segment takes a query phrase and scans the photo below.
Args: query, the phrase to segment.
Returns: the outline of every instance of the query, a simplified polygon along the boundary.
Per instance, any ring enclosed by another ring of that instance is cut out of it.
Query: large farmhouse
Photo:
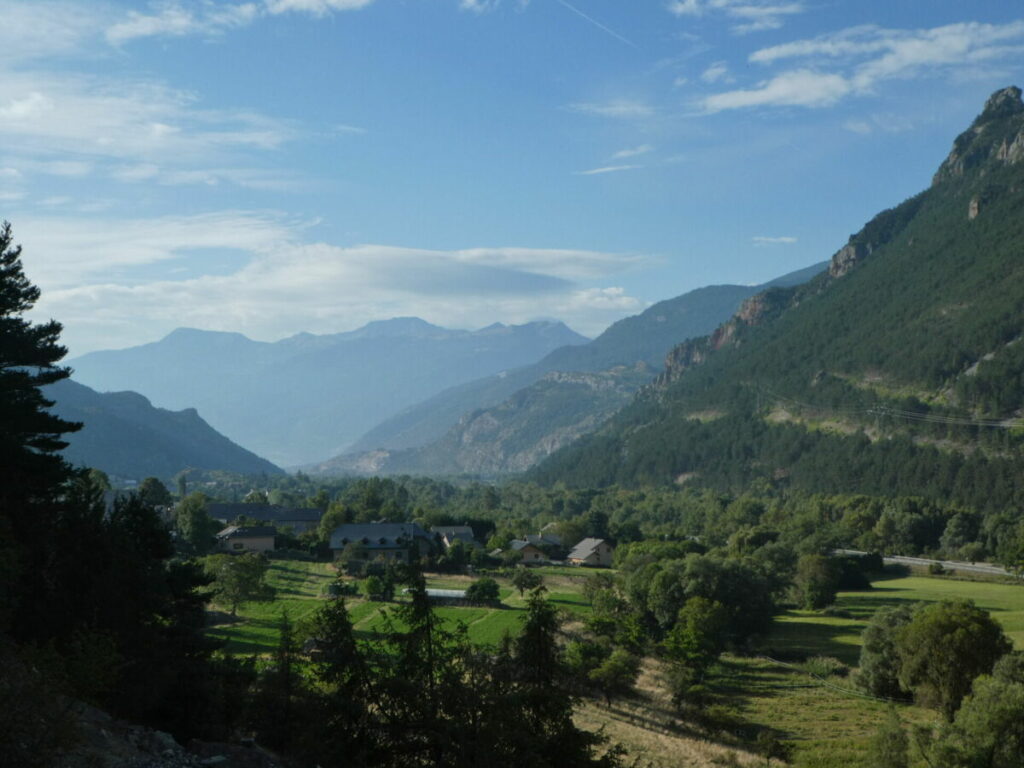
[[[380,559],[405,563],[430,553],[432,537],[416,523],[366,523],[366,524],[342,524],[331,533],[329,546],[335,558],[340,558],[344,552],[349,560],[370,561]]]

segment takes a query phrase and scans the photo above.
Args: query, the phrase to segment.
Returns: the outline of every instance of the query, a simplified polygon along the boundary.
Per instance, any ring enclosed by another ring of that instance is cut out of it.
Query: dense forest
[[[1005,149],[1024,129],[1024,107],[1015,88],[996,93],[969,131],[961,137],[930,189],[874,218],[837,253],[828,272],[797,288],[775,288],[747,302],[737,315],[709,337],[687,343],[670,353],[667,372],[601,431],[555,454],[529,476],[543,484],[562,482],[578,487],[660,484],[686,480],[723,491],[739,492],[756,482],[796,491],[919,496],[987,511],[1019,508],[1024,502],[1021,431],[1017,420],[1024,406],[1020,339],[1024,333],[1020,249],[1024,234],[1022,166]]]

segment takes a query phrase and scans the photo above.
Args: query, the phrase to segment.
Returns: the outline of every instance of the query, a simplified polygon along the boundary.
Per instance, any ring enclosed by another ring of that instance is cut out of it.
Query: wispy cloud
[[[2,5],[2,22],[0,26],[0,64],[14,61],[25,62],[34,60],[51,59],[55,56],[67,55],[83,49],[99,36],[107,20],[110,10],[104,7],[86,7],[81,4],[64,0],[31,0],[31,2],[9,0]]]
[[[596,175],[600,175],[637,169],[643,167],[639,165],[622,164],[620,165],[605,166],[587,170],[575,172],[575,175],[589,176]]]
[[[748,88],[711,95],[705,98],[702,106],[709,112],[760,106],[791,106],[814,107],[830,106],[849,96],[870,94],[884,81],[946,74],[950,75],[1001,62],[1018,62],[1024,53],[1024,20],[1001,25],[970,22],[920,30],[894,30],[871,26],[861,26],[810,39],[796,41],[755,51],[748,59],[753,63],[767,65],[796,61],[801,65],[779,73]]]
[[[730,91],[705,97],[703,105],[706,112],[711,112],[760,106],[789,106],[818,107],[831,106],[853,91],[853,85],[844,77],[837,74],[826,74],[808,70],[794,70],[779,75],[761,83],[753,89]]]
[[[482,13],[488,11],[493,10],[500,4],[500,0],[460,0],[459,5],[461,9],[478,13]]]
[[[557,316],[586,333],[598,332],[622,315],[640,310],[645,304],[614,285],[614,275],[646,265],[649,260],[635,255],[582,250],[490,247],[443,251],[373,244],[345,246],[307,241],[307,224],[265,214],[227,211],[214,214],[134,220],[97,217],[51,216],[20,219],[16,236],[25,246],[26,271],[45,290],[35,312],[66,323],[66,341],[78,354],[97,344],[107,347],[146,342],[182,325],[240,331],[259,338],[279,338],[303,330],[330,333],[396,315],[415,314],[445,325],[474,328],[495,321],[522,322],[541,316]],[[218,259],[228,267],[216,273],[192,277],[188,265],[198,259]]]
[[[782,28],[784,18],[802,13],[807,9],[802,2],[778,2],[774,0],[670,0],[666,6],[668,11],[678,17],[698,17],[717,13],[733,21],[732,31],[739,34]]]
[[[153,82],[129,81],[63,73],[55,74],[21,70],[4,71],[0,80],[0,137],[10,164],[24,171],[69,176],[100,172],[122,180],[140,180],[186,170],[223,168],[217,175],[224,181],[242,178],[245,172],[231,173],[227,164],[251,153],[274,150],[299,135],[294,125],[247,110],[215,110],[198,107],[194,95]]]
[[[730,74],[727,63],[723,61],[719,61],[707,67],[701,75],[701,80],[707,83],[730,82],[735,80]]]
[[[111,25],[106,31],[106,40],[115,45],[142,38],[153,37],[175,37],[189,35],[217,35],[252,23],[262,17],[294,12],[323,16],[335,11],[352,11],[368,7],[375,0],[263,0],[236,4],[218,4],[207,2],[193,8],[178,2],[154,4],[150,12],[129,11],[126,17]],[[490,5],[488,0],[463,0],[463,7]]]
[[[799,240],[795,237],[789,236],[754,236],[751,241],[756,245],[759,246],[793,244]]]
[[[152,13],[129,11],[127,17],[109,27],[106,32],[106,39],[115,45],[139,38],[181,36],[196,34],[212,35],[249,24],[265,11],[264,7],[255,3],[247,3],[240,5],[213,6],[207,5],[196,11],[177,4],[167,5],[158,8]]]
[[[585,102],[569,104],[569,109],[580,113],[597,116],[620,119],[639,119],[652,117],[655,113],[654,108],[643,102],[628,100],[613,100],[606,102]]]
[[[613,160],[630,158],[640,156],[652,152],[654,148],[651,144],[644,144],[635,147],[627,148],[618,151],[611,156]]]

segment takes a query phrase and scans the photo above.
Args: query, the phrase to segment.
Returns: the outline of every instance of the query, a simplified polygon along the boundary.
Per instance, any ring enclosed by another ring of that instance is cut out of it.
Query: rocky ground
[[[183,747],[170,734],[116,719],[101,711],[81,704],[76,709],[77,735],[74,745],[59,755],[53,764],[62,768],[202,768],[210,765],[219,768],[284,768],[281,761],[255,744],[247,743],[232,744],[191,741]]]

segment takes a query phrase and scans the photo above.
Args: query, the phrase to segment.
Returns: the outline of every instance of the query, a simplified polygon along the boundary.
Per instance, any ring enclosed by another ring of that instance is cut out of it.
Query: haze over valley
[[[470,768],[524,764],[536,768],[772,768],[1023,768],[1024,710],[1024,97],[1024,17],[1015,3],[934,1],[618,0],[0,0],[0,765],[33,768]]]

